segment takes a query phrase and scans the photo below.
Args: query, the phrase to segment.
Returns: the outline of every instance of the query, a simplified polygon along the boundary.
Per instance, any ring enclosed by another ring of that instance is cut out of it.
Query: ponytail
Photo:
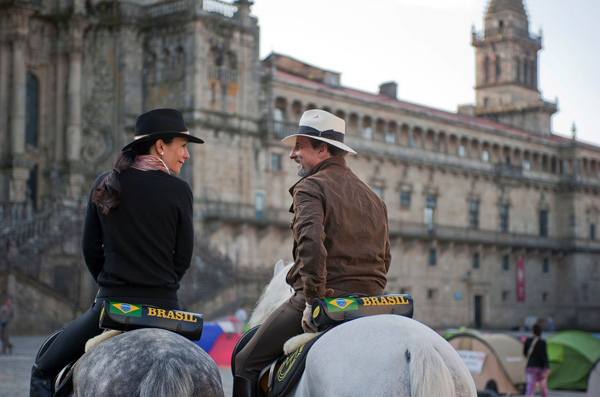
[[[103,214],[108,215],[110,211],[117,208],[121,203],[121,189],[119,179],[119,175],[128,168],[135,162],[135,158],[139,155],[148,154],[151,146],[157,141],[152,141],[136,145],[129,150],[118,154],[115,159],[113,168],[93,191],[91,200],[93,204],[100,208]]]

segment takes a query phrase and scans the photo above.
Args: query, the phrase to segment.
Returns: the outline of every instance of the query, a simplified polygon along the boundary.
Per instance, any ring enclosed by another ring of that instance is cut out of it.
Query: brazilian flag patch
[[[355,298],[334,298],[332,299],[326,299],[327,304],[329,312],[336,312],[350,310],[358,310],[358,305]]]
[[[141,317],[142,313],[141,306],[137,306],[130,304],[126,303],[122,303],[110,302],[110,313],[114,314],[118,314],[128,316],[137,317]]]

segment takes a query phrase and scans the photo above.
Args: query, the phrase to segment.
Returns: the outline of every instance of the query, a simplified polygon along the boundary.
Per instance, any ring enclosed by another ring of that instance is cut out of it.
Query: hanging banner
[[[516,261],[516,271],[517,293],[517,302],[524,302],[526,294],[525,289],[525,262],[524,255],[518,255]]]
[[[481,374],[483,365],[485,360],[486,354],[485,352],[470,351],[462,350],[458,350],[457,352],[467,367],[471,374]]]

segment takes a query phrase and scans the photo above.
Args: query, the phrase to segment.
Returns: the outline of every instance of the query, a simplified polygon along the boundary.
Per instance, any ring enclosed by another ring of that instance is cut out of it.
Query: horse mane
[[[263,323],[270,314],[279,306],[293,295],[293,289],[286,283],[286,277],[293,264],[291,262],[284,266],[283,261],[279,259],[274,268],[274,275],[269,284],[265,287],[249,321],[249,327],[251,328]]]

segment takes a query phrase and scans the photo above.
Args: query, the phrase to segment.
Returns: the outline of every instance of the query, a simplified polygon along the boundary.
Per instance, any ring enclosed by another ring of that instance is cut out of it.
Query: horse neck
[[[269,283],[265,288],[249,321],[249,326],[253,327],[257,325],[262,324],[275,309],[292,296],[293,292],[292,288],[286,283],[286,277],[293,264],[289,264],[276,274],[275,274]]]

